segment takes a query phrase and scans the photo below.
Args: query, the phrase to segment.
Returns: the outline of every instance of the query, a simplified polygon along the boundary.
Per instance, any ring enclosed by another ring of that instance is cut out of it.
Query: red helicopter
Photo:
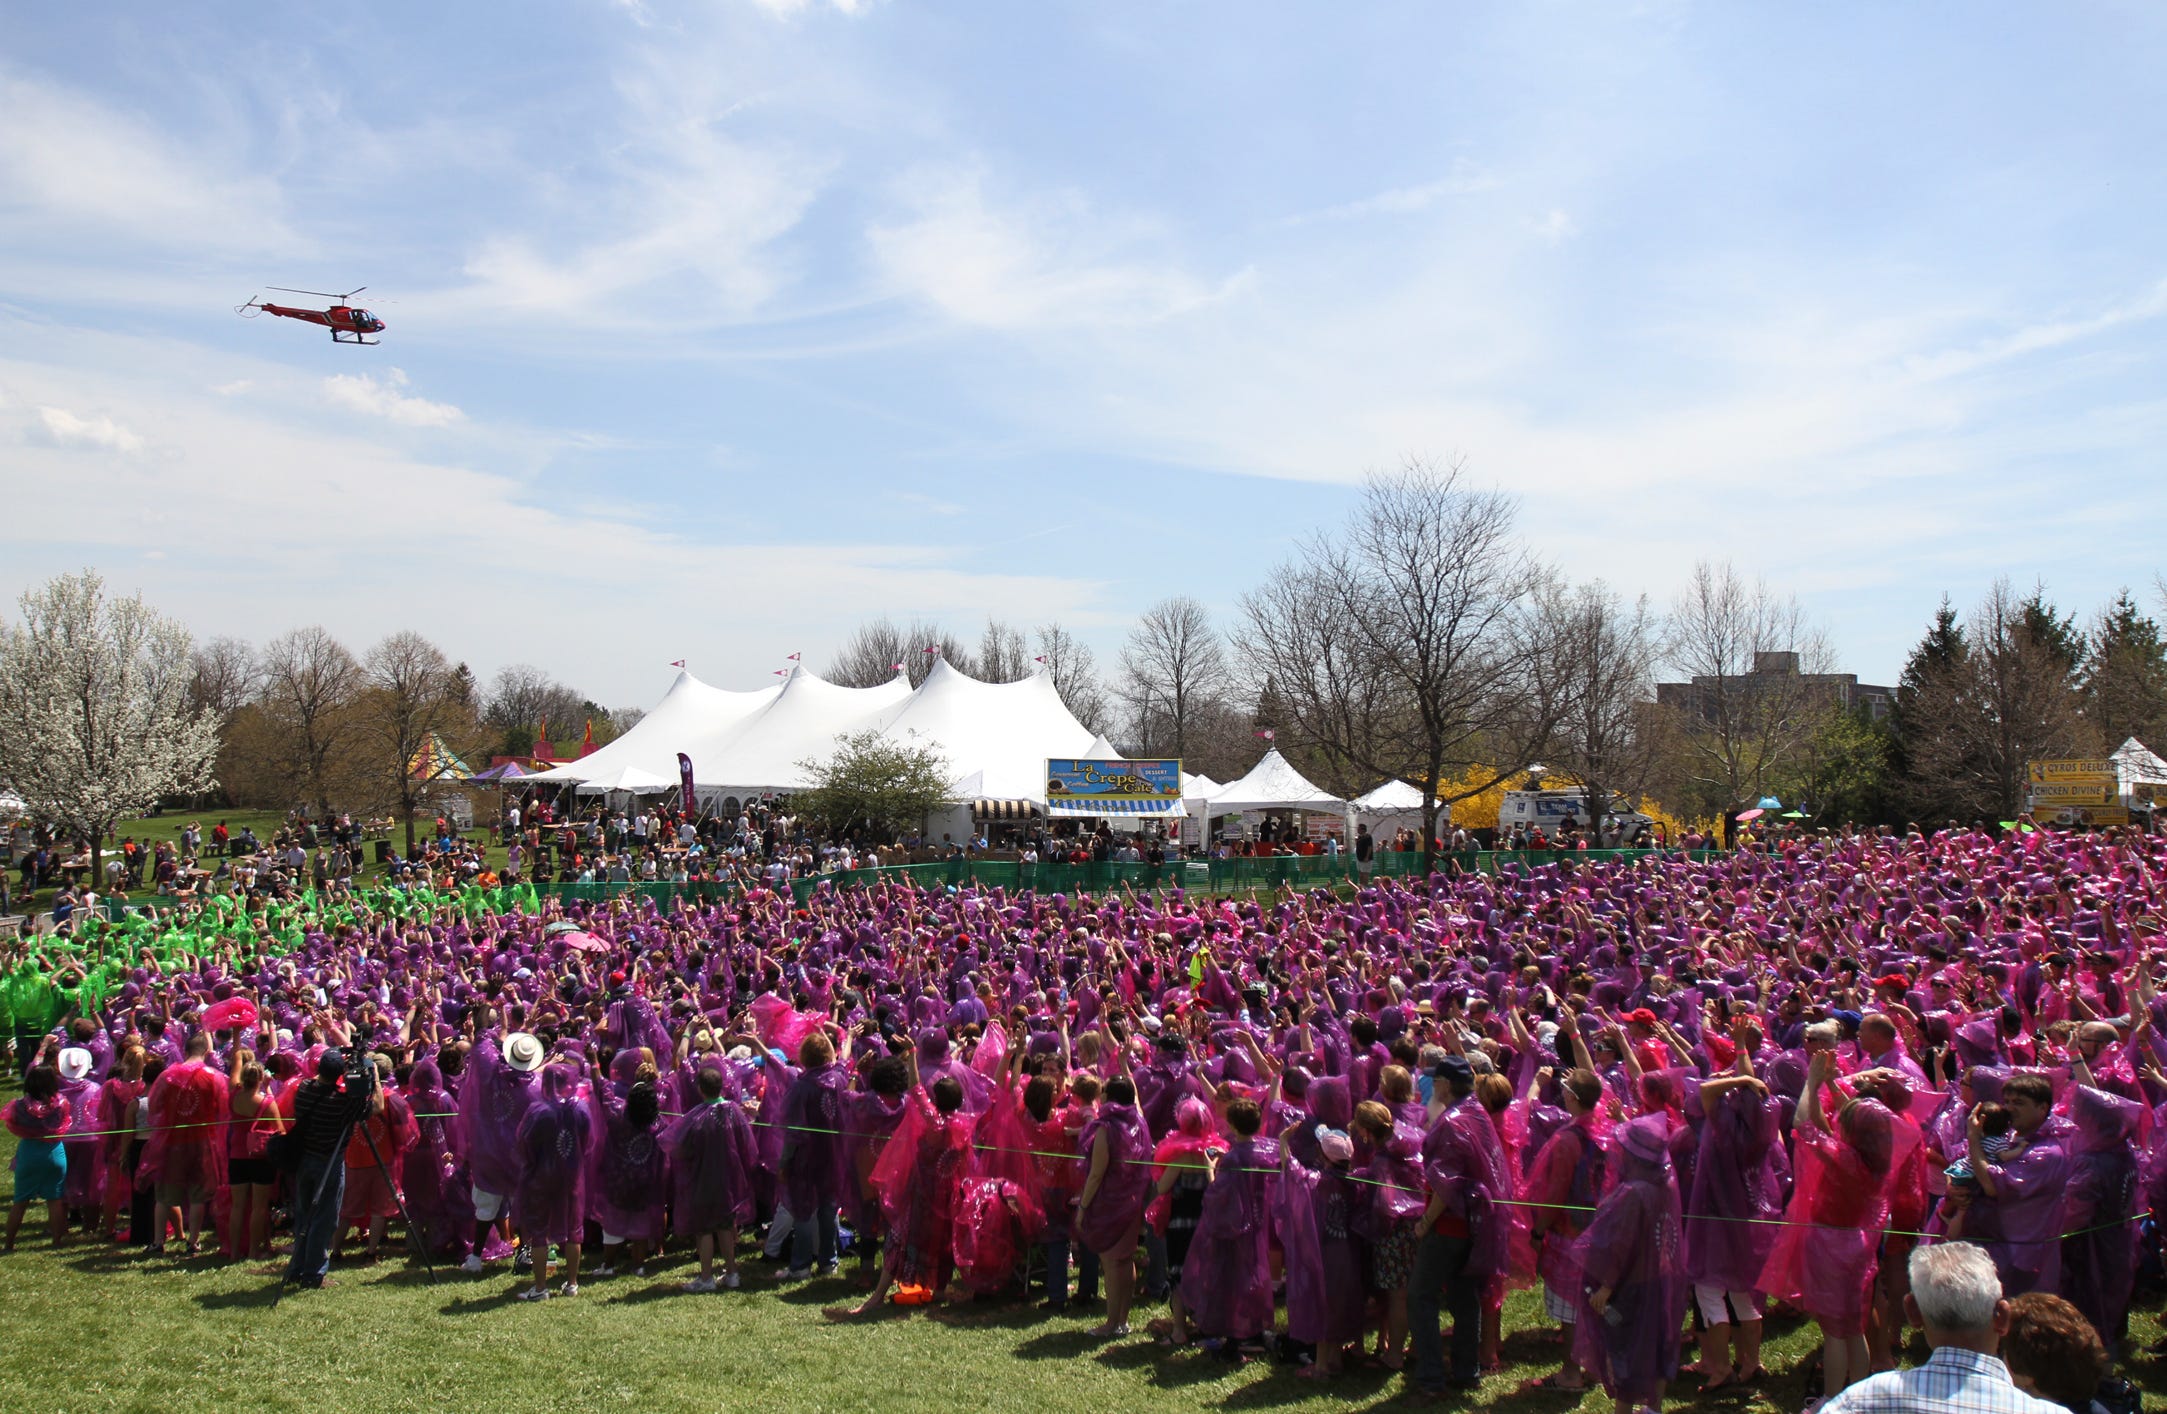
[[[323,310],[289,307],[254,299],[236,308],[236,313],[250,319],[263,312],[328,327],[333,342],[374,346],[381,341],[367,336],[383,331],[385,324],[367,309],[353,306],[348,302],[366,286],[341,294],[292,289],[285,287],[267,287],[284,292],[311,295],[336,301],[330,308]]]

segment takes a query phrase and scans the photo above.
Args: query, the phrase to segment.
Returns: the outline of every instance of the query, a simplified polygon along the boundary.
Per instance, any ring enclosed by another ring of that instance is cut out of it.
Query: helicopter
[[[366,286],[341,294],[293,289],[286,287],[266,287],[283,292],[310,295],[336,301],[329,309],[319,310],[283,306],[256,298],[236,307],[236,313],[251,319],[263,312],[328,327],[333,342],[374,346],[382,341],[367,336],[383,331],[385,324],[367,309],[353,306],[348,302]]]

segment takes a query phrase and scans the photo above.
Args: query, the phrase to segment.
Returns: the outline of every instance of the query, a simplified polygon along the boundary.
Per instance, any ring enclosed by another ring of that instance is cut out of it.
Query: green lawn
[[[313,1411],[622,1409],[628,1411],[723,1408],[881,1411],[980,1407],[1057,1411],[1413,1408],[1396,1376],[1364,1371],[1321,1386],[1263,1361],[1236,1368],[1199,1352],[1160,1352],[1145,1338],[1104,1345],[1086,1334],[1094,1317],[1052,1318],[1022,1305],[983,1303],[939,1316],[918,1313],[838,1326],[821,1310],[855,1295],[842,1278],[787,1286],[749,1277],[744,1290],[691,1297],[676,1289],[691,1267],[683,1254],[666,1256],[653,1276],[590,1282],[577,1299],[521,1304],[506,1264],[479,1278],[396,1263],[335,1266],[332,1289],[292,1293],[271,1310],[275,1274],[258,1265],[156,1258],[94,1245],[49,1251],[33,1211],[17,1253],[0,1260],[8,1320],[0,1357],[0,1409],[52,1411]],[[1486,1381],[1474,1406],[1547,1414],[1609,1408],[1598,1392],[1577,1398],[1519,1388],[1554,1365],[1557,1349],[1534,1334],[1540,1298],[1521,1291],[1506,1306],[1508,1372]],[[1793,1369],[1812,1344],[1812,1328],[1779,1318],[1770,1321],[1769,1378],[1751,1394],[1693,1397],[1694,1380],[1680,1381],[1673,1409],[1796,1411],[1803,1397]],[[2155,1367],[2145,1367],[2155,1393],[2167,1388]]]

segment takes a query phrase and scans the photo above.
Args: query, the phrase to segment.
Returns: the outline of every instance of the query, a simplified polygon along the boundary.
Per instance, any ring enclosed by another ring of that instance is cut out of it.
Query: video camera
[[[372,1098],[379,1084],[379,1075],[372,1054],[358,1046],[348,1051],[338,1087],[342,1093],[367,1099]]]

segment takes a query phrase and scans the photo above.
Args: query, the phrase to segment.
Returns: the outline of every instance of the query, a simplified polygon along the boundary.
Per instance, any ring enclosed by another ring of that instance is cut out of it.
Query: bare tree
[[[1563,709],[1550,754],[1550,766],[1585,790],[1589,824],[1599,840],[1615,795],[1639,796],[1650,788],[1661,756],[1654,706],[1655,669],[1664,651],[1660,626],[1645,596],[1629,602],[1600,581],[1569,589],[1554,579],[1545,582],[1536,596],[1563,686]]]
[[[938,625],[918,620],[901,629],[884,616],[860,625],[845,642],[824,673],[828,680],[844,686],[871,687],[889,682],[901,666],[913,687],[923,682],[937,658],[944,658],[954,667],[967,673],[973,670],[973,654],[953,633]]]
[[[211,712],[221,724],[256,696],[262,681],[262,673],[254,649],[245,641],[230,637],[217,637],[196,647],[191,654],[190,698],[194,707]]]
[[[637,706],[628,706],[609,710],[608,719],[613,739],[624,735],[640,722],[646,714],[645,709]]]
[[[1182,757],[1197,720],[1207,708],[1221,703],[1232,680],[1222,640],[1210,621],[1208,610],[1194,598],[1179,595],[1154,604],[1139,618],[1121,652],[1121,676],[1116,691],[1129,711],[1137,750]]]
[[[1029,676],[1034,669],[1026,639],[1022,632],[989,616],[974,659],[975,676],[986,682],[999,683],[1019,681]]]
[[[323,816],[331,813],[335,779],[344,767],[343,754],[353,742],[356,726],[352,710],[364,684],[361,667],[350,652],[319,625],[290,631],[266,644],[262,654],[263,684],[259,701],[266,729],[265,744],[273,771],[287,783],[289,798],[305,799]]]
[[[541,668],[525,664],[512,664],[501,669],[494,677],[482,709],[482,721],[496,732],[506,755],[522,755],[533,749],[552,723],[557,724],[558,739],[568,740],[583,729],[583,722],[597,713],[590,702],[578,691],[558,681]]]
[[[1076,638],[1056,620],[1036,629],[1036,646],[1059,696],[1082,725],[1095,733],[1105,733],[1111,724],[1110,707],[1106,691],[1097,674],[1094,654],[1089,646]]]
[[[1406,781],[1423,795],[1425,864],[1434,853],[1437,808],[1485,791],[1534,762],[1553,739],[1567,693],[1544,617],[1534,607],[1537,565],[1513,534],[1514,504],[1501,493],[1464,486],[1459,463],[1442,468],[1412,460],[1394,472],[1372,476],[1352,520],[1340,533],[1316,536],[1243,602],[1245,652],[1251,674],[1274,705],[1276,732],[1344,769]]]
[[[410,857],[415,850],[414,815],[418,804],[433,782],[417,775],[414,764],[434,738],[459,737],[472,720],[462,712],[454,666],[442,651],[417,632],[403,631],[390,635],[370,650],[365,663],[366,688],[359,726],[365,753],[381,793],[395,802],[405,825],[405,850]]]
[[[1729,563],[1701,562],[1675,603],[1669,625],[1670,661],[1689,681],[1659,687],[1659,699],[1677,729],[1679,784],[1704,808],[1727,812],[1762,794],[1840,704],[1826,678],[1832,657],[1825,637],[1809,621],[1795,597],[1778,594],[1761,581],[1747,583]]]

